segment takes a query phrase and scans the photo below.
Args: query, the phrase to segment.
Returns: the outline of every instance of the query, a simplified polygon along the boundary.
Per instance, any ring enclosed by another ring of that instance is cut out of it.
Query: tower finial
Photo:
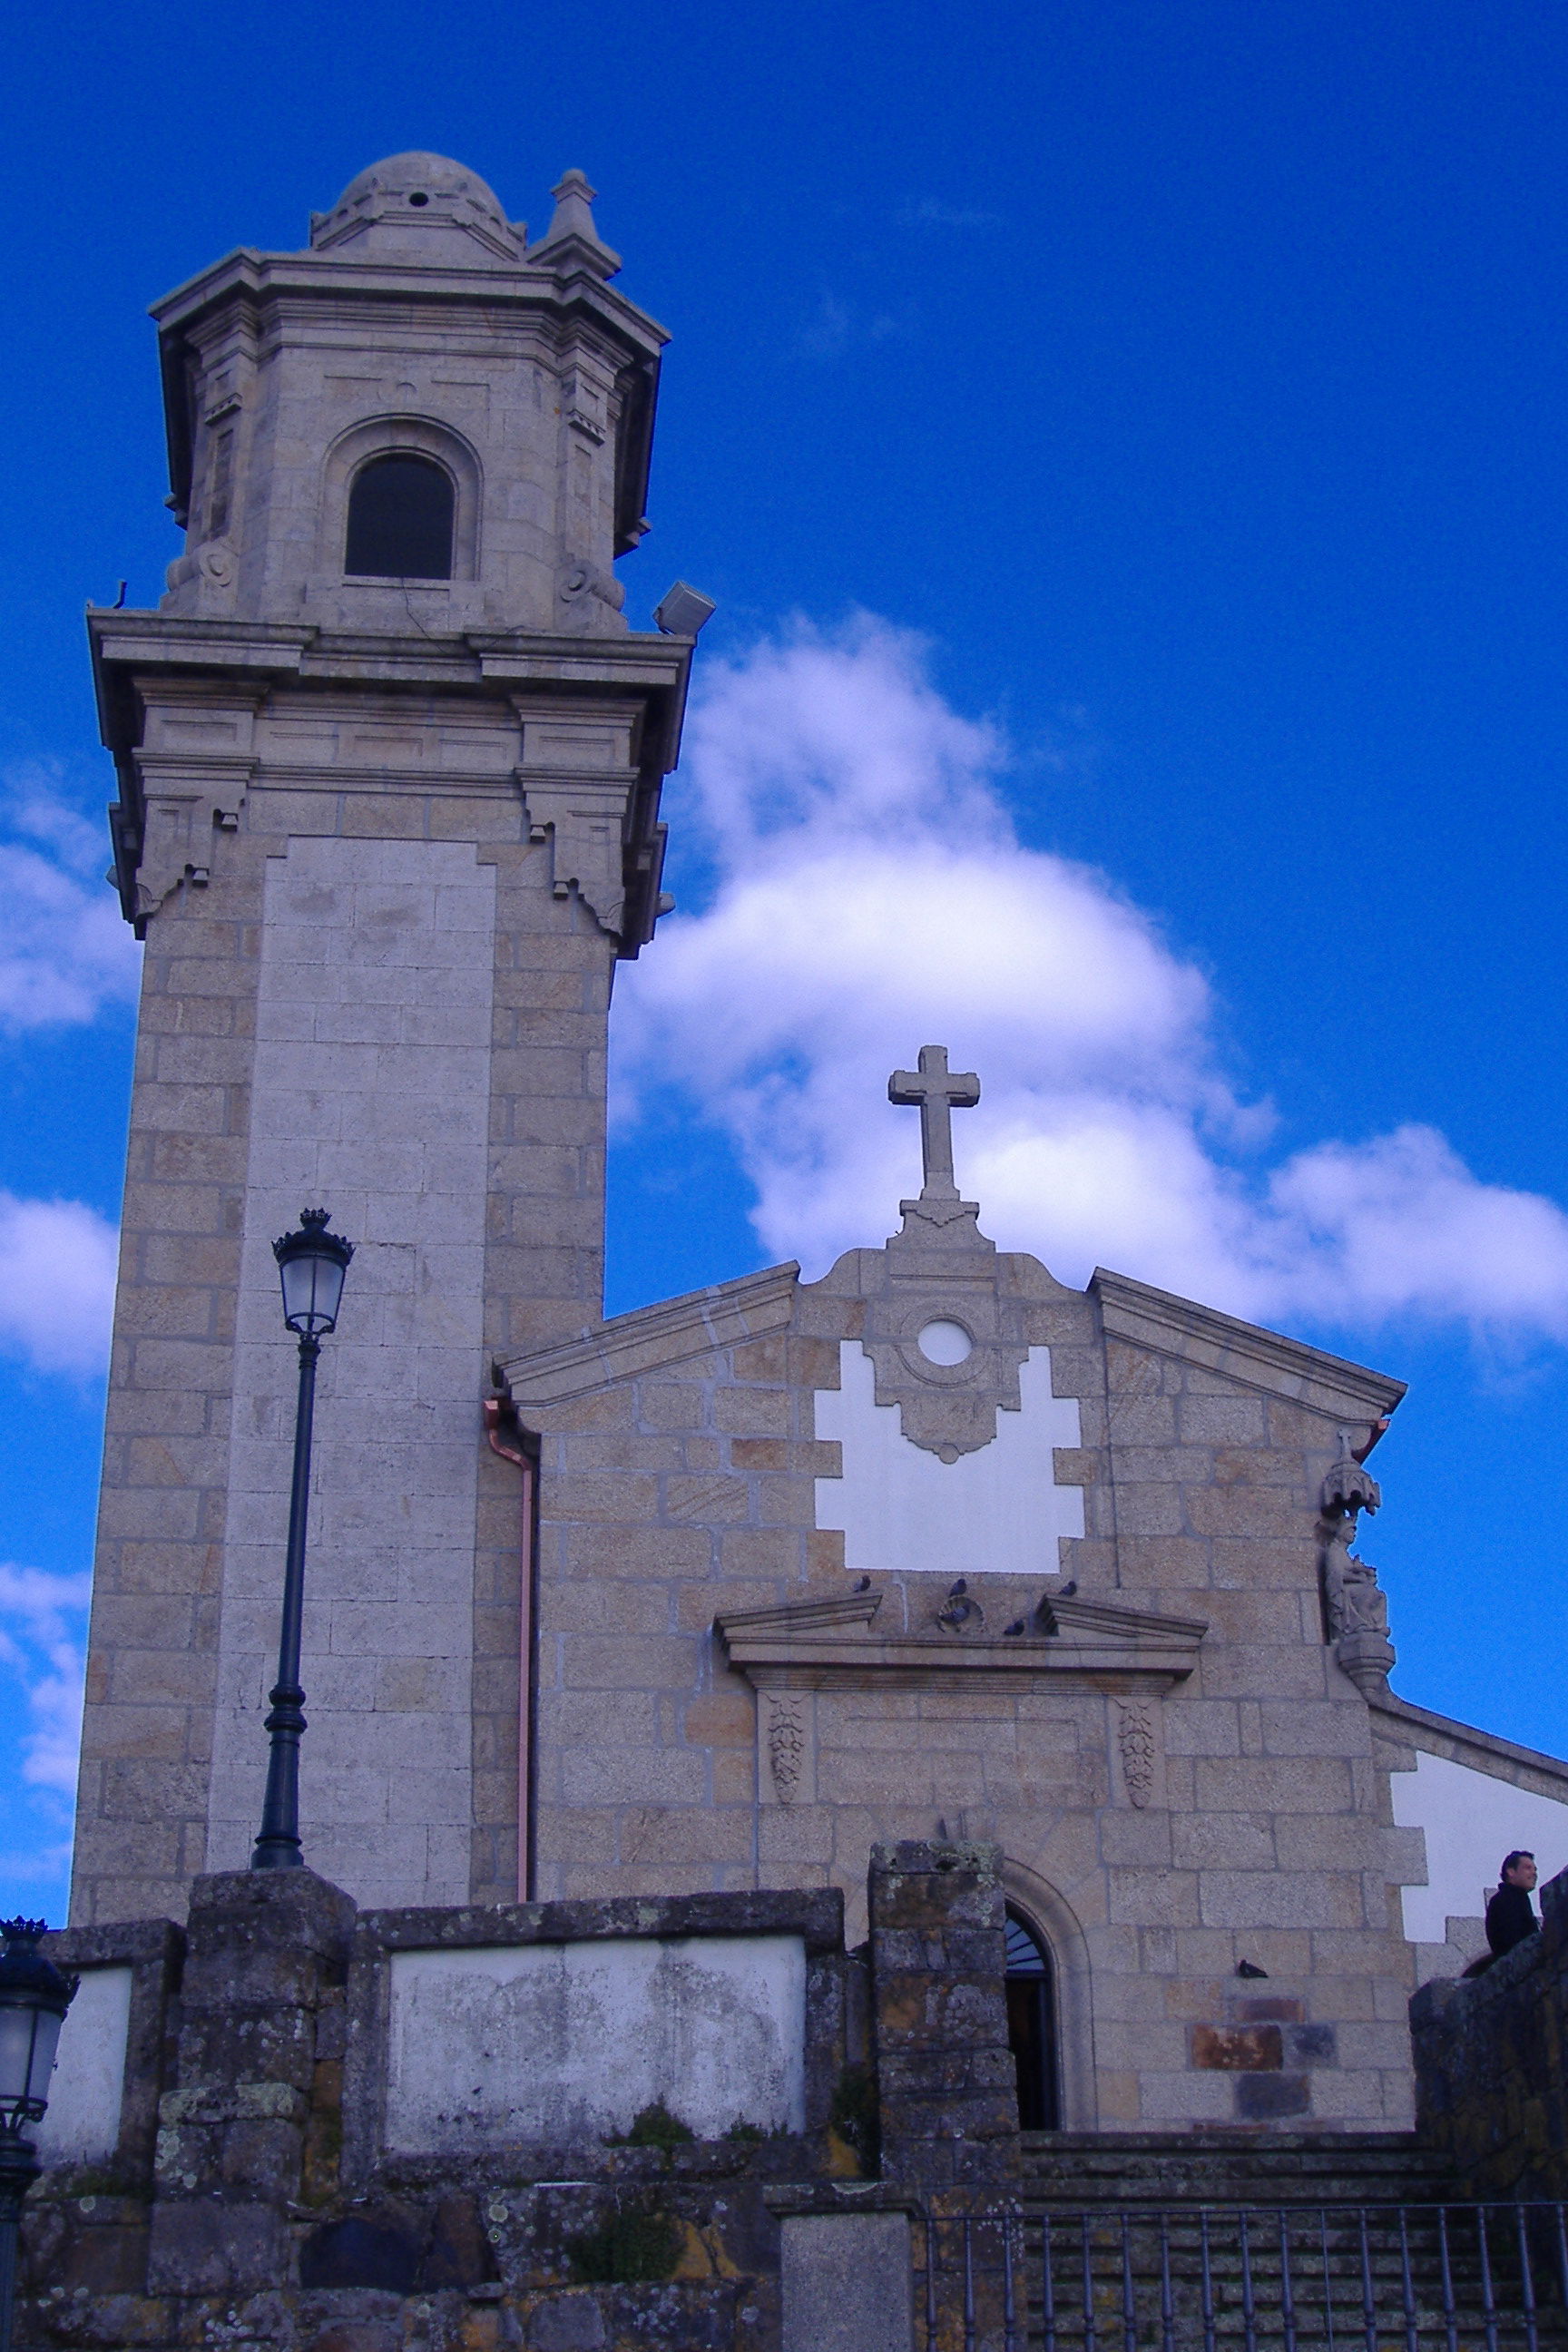
[[[575,248],[574,256],[603,278],[616,274],[621,267],[621,257],[601,241],[596,230],[592,207],[596,192],[580,169],[568,169],[552,192],[555,201],[555,209],[544,237],[530,250],[529,258],[566,257],[564,248]]]

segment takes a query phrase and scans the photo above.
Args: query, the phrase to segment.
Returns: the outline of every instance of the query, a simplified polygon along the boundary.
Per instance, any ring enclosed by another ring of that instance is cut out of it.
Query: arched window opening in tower
[[[1016,2064],[1020,2127],[1026,2131],[1047,2131],[1059,2128],[1059,2111],[1054,1971],[1047,1946],[1024,1916],[1009,1905],[1006,1914],[1006,1955],[1005,1985],[1009,2042]]]
[[[371,458],[355,476],[349,497],[344,572],[351,576],[435,580],[450,579],[453,568],[454,490],[450,476],[432,459],[405,452],[394,452]]]

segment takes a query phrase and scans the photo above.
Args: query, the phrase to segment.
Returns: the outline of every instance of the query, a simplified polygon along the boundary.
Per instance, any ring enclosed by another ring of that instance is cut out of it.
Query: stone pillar
[[[1005,1996],[1005,1921],[1000,1849],[991,1844],[911,1843],[873,1846],[869,1879],[874,2015],[884,2178],[932,2192],[954,2186],[1012,2183],[1022,2170],[1015,2068],[1008,2041]]]
[[[149,2269],[151,2293],[241,2295],[289,2284],[293,2266],[288,2238],[288,2206],[300,2198],[310,2099],[317,2066],[317,2013],[327,1990],[342,1982],[356,1907],[346,1895],[307,1869],[207,1874],[193,1885],[174,2085],[161,2100]]]

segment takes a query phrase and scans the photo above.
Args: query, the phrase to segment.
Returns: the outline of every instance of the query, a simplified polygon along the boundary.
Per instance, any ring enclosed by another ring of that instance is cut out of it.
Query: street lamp
[[[302,1867],[298,1801],[299,1745],[306,1725],[300,1675],[303,1590],[315,1378],[321,1341],[334,1327],[353,1244],[326,1230],[331,1213],[325,1210],[305,1210],[300,1228],[273,1244],[279,1269],[286,1326],[299,1336],[299,1376],[290,1506],[278,1674],[265,1726],[269,1737],[268,1769],[260,1832],[254,1844],[252,1869]]]
[[[43,2119],[61,2025],[78,1985],[37,1951],[47,1923],[20,1917],[0,1924],[5,1941],[0,1959],[0,2352],[10,2352],[20,2217],[24,2199],[41,2169],[33,2143],[22,2137],[22,2125]]]

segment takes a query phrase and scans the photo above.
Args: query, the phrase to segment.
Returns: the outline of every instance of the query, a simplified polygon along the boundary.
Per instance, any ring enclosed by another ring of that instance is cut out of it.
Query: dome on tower
[[[527,234],[523,226],[510,224],[493,190],[478,175],[452,159],[422,151],[410,151],[382,160],[353,177],[330,213],[312,215],[310,244],[318,251],[353,243],[370,257],[439,261],[458,257],[446,250],[457,236],[477,241],[491,254],[511,260],[521,257]]]

